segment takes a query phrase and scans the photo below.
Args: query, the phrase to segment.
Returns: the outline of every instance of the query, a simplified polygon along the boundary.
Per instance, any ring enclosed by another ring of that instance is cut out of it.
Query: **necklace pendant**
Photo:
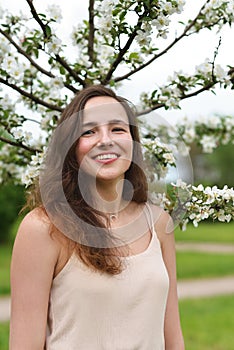
[[[109,219],[110,217],[110,221],[112,221],[112,222],[116,220],[117,219],[117,215],[115,214],[110,214]]]

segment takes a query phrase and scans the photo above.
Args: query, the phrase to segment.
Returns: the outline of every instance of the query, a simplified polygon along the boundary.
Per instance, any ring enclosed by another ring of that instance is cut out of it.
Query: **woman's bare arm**
[[[16,238],[13,250],[11,268],[11,311],[10,334],[10,350],[43,350],[44,346],[46,333],[47,315],[50,289],[59,253],[59,245],[51,237],[49,233],[49,224],[48,220],[41,210],[35,209],[24,218],[19,228]]]
[[[175,244],[173,228],[173,222],[170,216],[166,212],[162,211],[158,218],[155,226],[159,239],[161,243],[162,253],[165,265],[167,269],[169,278],[169,289],[166,309],[164,330],[165,334],[165,350],[185,350],[183,337],[181,329],[179,313],[178,304],[177,286],[176,267],[176,263]]]

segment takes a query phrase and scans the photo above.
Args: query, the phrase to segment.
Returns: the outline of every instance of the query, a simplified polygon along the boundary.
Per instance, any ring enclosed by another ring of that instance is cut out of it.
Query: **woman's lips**
[[[105,163],[105,164],[113,162],[119,158],[119,155],[115,153],[106,153],[104,154],[100,154],[94,157],[94,160],[100,163]]]

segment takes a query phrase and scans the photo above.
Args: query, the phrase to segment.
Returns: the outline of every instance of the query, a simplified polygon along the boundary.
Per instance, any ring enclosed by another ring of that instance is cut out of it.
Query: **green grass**
[[[175,233],[176,241],[206,242],[229,243],[234,244],[234,222],[226,223],[213,223],[203,222],[205,223],[200,223],[198,227],[196,228],[191,224],[188,225],[186,231],[182,231],[178,228],[176,228]]]
[[[0,245],[0,295],[6,295],[10,294],[10,268],[11,258],[12,248],[15,236],[19,225],[22,220],[22,216],[18,216],[13,224],[11,230],[10,240],[9,243]]]
[[[8,350],[9,348],[9,322],[4,322],[6,323],[0,323],[0,350]]]
[[[180,309],[181,321],[185,342],[186,349],[191,350],[233,350],[233,339],[234,319],[233,315],[234,305],[234,300],[233,295],[230,296],[226,296],[188,300],[180,300]],[[8,350],[9,323],[0,323],[0,350]]]
[[[193,300],[180,300],[180,306],[181,322],[184,336],[186,349],[191,350],[233,350],[233,341],[234,319],[233,315],[234,305],[234,299],[233,294],[229,296],[224,296],[209,298],[205,298]]]
[[[223,254],[191,252],[177,252],[177,273],[178,279],[200,278],[213,277],[217,277],[230,275],[234,275],[234,254]]]
[[[5,295],[10,293],[10,268],[11,256],[12,248],[11,244],[1,245],[0,248],[0,295]]]

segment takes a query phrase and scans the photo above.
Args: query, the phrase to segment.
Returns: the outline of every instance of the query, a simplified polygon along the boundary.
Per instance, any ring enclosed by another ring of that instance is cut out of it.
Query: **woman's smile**
[[[94,157],[93,159],[98,162],[103,164],[107,164],[111,163],[115,161],[119,158],[119,155],[115,153],[104,153],[100,154]]]

